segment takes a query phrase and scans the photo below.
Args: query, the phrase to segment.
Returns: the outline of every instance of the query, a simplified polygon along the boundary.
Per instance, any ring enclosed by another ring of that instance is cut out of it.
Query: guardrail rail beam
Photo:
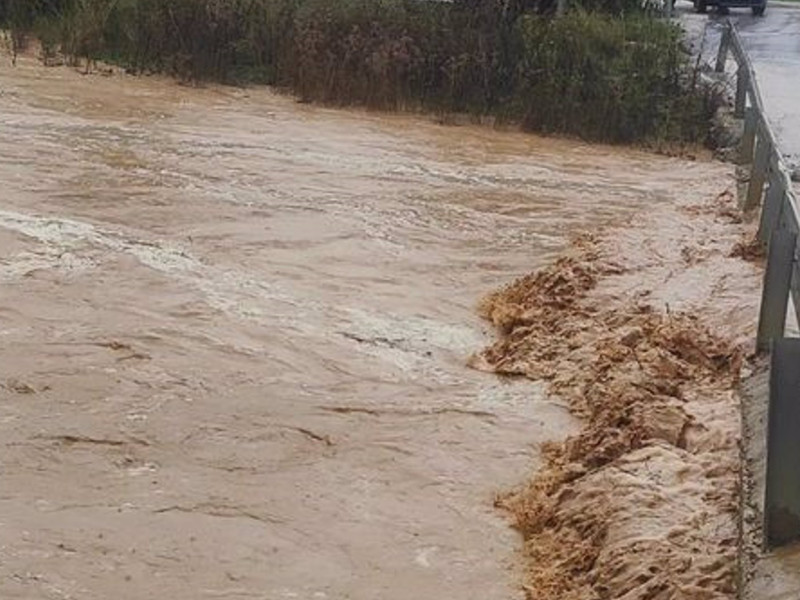
[[[727,20],[717,56],[715,72],[724,73],[728,56],[732,55],[737,65],[734,115],[739,118],[744,117],[744,130],[740,148],[739,163],[750,166],[750,176],[743,208],[748,211],[762,205],[757,239],[768,245],[756,344],[758,352],[771,351],[767,437],[766,481],[763,530],[765,545],[769,548],[800,540],[800,337],[784,338],[790,297],[794,306],[795,315],[800,323],[800,266],[797,241],[800,234],[800,213],[790,177],[782,159],[776,139],[766,115],[755,73],[737,30],[731,21]],[[761,204],[765,183],[769,183],[763,204]]]

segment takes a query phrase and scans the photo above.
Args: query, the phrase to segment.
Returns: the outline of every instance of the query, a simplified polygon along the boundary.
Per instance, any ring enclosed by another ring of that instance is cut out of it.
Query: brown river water
[[[333,110],[305,105],[263,89],[190,88],[157,78],[87,75],[24,58],[15,69],[3,58],[0,74],[0,587],[3,599],[355,599],[505,599],[518,597],[517,535],[493,504],[495,494],[522,481],[537,466],[537,443],[573,432],[575,424],[561,401],[546,397],[540,384],[469,370],[466,359],[493,339],[493,332],[474,313],[478,298],[500,284],[549,262],[578,230],[635,221],[637,211],[690,194],[718,191],[729,170],[724,166],[470,126],[447,127],[425,118]]]

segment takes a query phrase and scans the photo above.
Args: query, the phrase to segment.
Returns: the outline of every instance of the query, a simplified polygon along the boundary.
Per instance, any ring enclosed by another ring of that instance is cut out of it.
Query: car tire
[[[706,13],[707,9],[707,4],[706,0],[693,0],[694,6],[695,11],[698,13]]]
[[[751,8],[753,16],[755,16],[759,17],[764,15],[766,6],[765,4],[761,4],[763,5],[754,6]]]

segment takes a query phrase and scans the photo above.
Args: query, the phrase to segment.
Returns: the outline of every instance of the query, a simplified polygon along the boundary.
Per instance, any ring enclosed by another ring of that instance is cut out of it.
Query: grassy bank
[[[467,113],[520,124],[529,130],[576,135],[587,139],[616,142],[659,140],[697,141],[704,135],[708,98],[689,83],[687,58],[680,48],[680,31],[676,26],[634,10],[622,0],[606,0],[603,11],[575,11],[558,20],[549,15],[553,2],[498,2],[494,0],[457,0],[451,3],[416,0],[101,0],[1,0],[2,17],[11,28],[32,30],[50,50],[57,48],[76,61],[102,57],[139,73],[164,72],[184,79],[266,83],[289,89],[304,100],[375,108]]]

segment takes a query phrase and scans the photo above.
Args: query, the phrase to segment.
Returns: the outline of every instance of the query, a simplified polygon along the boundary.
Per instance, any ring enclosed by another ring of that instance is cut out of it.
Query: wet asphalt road
[[[772,2],[768,1],[766,13],[763,17],[753,17],[749,9],[731,9],[729,16],[737,24],[743,41],[752,60],[768,115],[789,164],[793,166],[800,164],[800,2]],[[675,6],[682,21],[696,31],[699,19],[710,24],[707,30],[706,48],[715,49],[724,18],[711,9],[708,16],[694,14],[690,3],[681,1]]]
[[[759,19],[744,11],[731,11],[754,65],[767,112],[785,153],[793,164],[800,162],[800,3],[775,3],[768,6],[765,16]]]

